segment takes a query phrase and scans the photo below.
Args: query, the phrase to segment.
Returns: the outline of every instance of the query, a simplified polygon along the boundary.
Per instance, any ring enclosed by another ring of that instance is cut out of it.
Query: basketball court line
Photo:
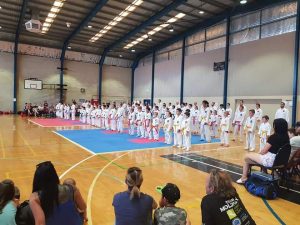
[[[41,127],[46,128],[55,128],[70,127],[68,128],[77,127],[88,127],[93,128],[93,126],[88,124],[81,124],[65,125],[56,125],[56,126],[54,125],[46,126],[34,121],[31,119],[26,119],[30,122]],[[68,121],[70,120],[65,120]]]
[[[27,119],[28,121],[32,123],[41,127],[46,127],[38,123],[31,120],[32,119]]]
[[[92,218],[91,206],[92,202],[92,197],[95,185],[98,179],[106,168],[108,167],[116,161],[126,155],[130,153],[131,152],[127,152],[123,154],[112,160],[103,167],[94,178],[92,184],[91,184],[88,192],[87,205],[87,211],[88,223],[89,225],[93,225]]]
[[[16,133],[20,136],[24,143],[27,148],[28,146],[28,148],[31,152],[33,156],[36,156],[37,155],[34,150],[24,137],[20,132],[18,132]]]

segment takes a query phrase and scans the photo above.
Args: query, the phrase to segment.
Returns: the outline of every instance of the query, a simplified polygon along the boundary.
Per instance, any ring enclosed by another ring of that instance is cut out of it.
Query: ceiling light
[[[66,25],[69,29],[71,27],[71,23],[70,22],[66,22]]]
[[[240,3],[241,4],[246,4],[247,2],[247,0],[241,0]]]
[[[199,11],[200,14],[204,14],[205,12],[201,10],[202,11]]]
[[[94,34],[94,38],[97,34],[104,34],[108,32],[108,30],[112,29],[112,27],[116,25],[121,21],[133,11],[137,8],[137,6],[141,5],[143,2],[143,0],[135,0],[130,4],[121,12],[109,22],[107,26],[106,26],[95,35]],[[94,39],[92,38],[88,41],[94,42]]]
[[[49,23],[45,22],[44,24],[43,22],[43,27],[50,27],[52,25]]]
[[[57,15],[54,13],[48,13],[48,17],[51,18],[55,18]]]
[[[53,23],[54,20],[51,18],[46,18],[45,22],[49,23]]]
[[[0,8],[1,9],[2,9],[1,5]]]
[[[131,52],[135,52],[135,49],[132,49]]]
[[[124,48],[126,49],[130,49],[130,48],[146,39],[149,41],[152,41],[152,38],[149,36],[151,36],[163,29],[169,26],[170,27],[169,31],[172,32],[174,32],[174,27],[169,25],[175,22],[179,19],[185,16],[187,14],[182,13],[178,13],[177,15],[167,21],[167,22],[160,25],[159,25],[147,33],[148,34],[143,35],[139,38],[138,38],[125,46]]]
[[[69,49],[71,49],[71,46],[66,47]]]
[[[120,55],[118,56],[121,58],[124,56]]]
[[[182,13],[180,13],[175,16],[175,17],[179,19],[184,17],[186,14]]]
[[[0,26],[0,29],[2,29],[2,26]]]
[[[49,10],[54,13],[57,13],[61,10],[59,9],[61,8],[53,7]]]
[[[60,7],[60,9],[63,5],[64,4],[63,1],[57,1],[59,0],[56,1],[52,4],[56,7]]]
[[[90,25],[88,25],[88,28],[91,29],[93,27]]]

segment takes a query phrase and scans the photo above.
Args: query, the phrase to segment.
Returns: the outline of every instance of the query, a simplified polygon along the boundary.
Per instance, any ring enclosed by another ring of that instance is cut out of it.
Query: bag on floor
[[[278,195],[279,188],[277,182],[275,181],[271,181],[259,176],[251,175],[245,183],[245,188],[246,186],[247,191],[256,196],[258,196],[267,199],[275,199]]]

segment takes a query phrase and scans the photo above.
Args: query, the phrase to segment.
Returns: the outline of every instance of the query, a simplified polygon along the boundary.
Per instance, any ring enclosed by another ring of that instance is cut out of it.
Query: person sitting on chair
[[[243,174],[241,178],[236,181],[239,184],[244,184],[247,179],[247,177],[249,169],[249,165],[252,164],[258,164],[262,165],[266,167],[272,167],[277,153],[280,148],[281,147],[286,144],[290,142],[288,132],[288,124],[286,120],[281,118],[277,119],[275,119],[273,123],[274,133],[268,138],[266,146],[261,150],[261,153],[252,153],[246,154],[245,159],[244,157],[245,162],[243,166]]]

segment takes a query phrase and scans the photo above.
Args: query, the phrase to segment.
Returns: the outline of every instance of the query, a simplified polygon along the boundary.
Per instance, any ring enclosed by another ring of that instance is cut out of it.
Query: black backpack
[[[21,204],[17,209],[16,218],[16,224],[19,225],[35,225],[35,221],[30,207],[29,204],[29,200],[27,200],[22,203]]]

